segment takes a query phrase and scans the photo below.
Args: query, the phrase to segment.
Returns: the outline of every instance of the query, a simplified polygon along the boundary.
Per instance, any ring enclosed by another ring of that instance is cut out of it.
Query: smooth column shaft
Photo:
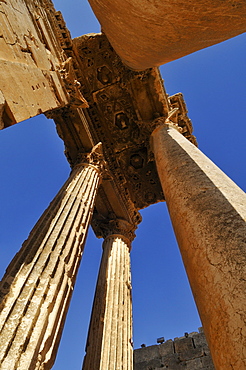
[[[158,172],[177,239],[193,293],[204,328],[205,334],[210,348],[216,370],[241,370],[246,368],[246,226],[245,222],[246,214],[246,197],[244,192],[198,149],[186,139],[172,126],[164,125],[157,128],[152,135],[152,143]]]
[[[131,288],[130,263],[130,256],[128,244],[123,236],[117,235],[113,235],[106,238],[104,242],[104,249],[99,273],[92,314],[86,349],[86,354],[82,370],[133,370],[132,330],[132,311]]]
[[[1,283],[0,290],[2,301],[0,308],[0,370],[27,370],[50,369],[53,365],[75,281],[83,250],[85,240],[93,209],[95,197],[99,182],[99,174],[96,167],[87,164],[76,167],[69,178],[35,226],[19,251],[7,269]]]

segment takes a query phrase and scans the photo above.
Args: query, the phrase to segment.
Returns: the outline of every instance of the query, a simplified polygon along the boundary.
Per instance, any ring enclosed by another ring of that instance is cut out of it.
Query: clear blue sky
[[[200,149],[207,155],[242,188],[246,189],[245,156],[245,118],[246,78],[245,74],[246,58],[245,44],[246,34],[162,66],[161,70],[167,91],[170,95],[179,92],[183,92]],[[28,235],[32,227],[69,175],[70,170],[63,152],[63,144],[57,135],[52,121],[40,116],[0,132],[0,171],[1,175],[0,190],[0,270],[1,274]],[[142,211],[143,221],[139,227],[132,251],[133,308],[134,318],[134,344],[136,349],[143,343],[154,344],[157,337],[163,336],[168,339],[196,330],[201,325],[196,310],[167,213],[165,202]],[[91,306],[100,258],[102,241],[95,238],[90,231],[79,275],[54,370],[80,370],[84,351]],[[88,5],[85,0],[55,0],[56,10],[61,10],[73,37],[92,32],[98,32],[100,28]]]

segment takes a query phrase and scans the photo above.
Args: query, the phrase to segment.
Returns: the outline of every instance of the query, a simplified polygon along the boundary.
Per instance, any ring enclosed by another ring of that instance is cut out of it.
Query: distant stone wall
[[[166,368],[170,370],[179,370],[183,369],[190,370],[214,370],[214,368],[210,353],[202,328],[199,328],[199,332],[193,332],[182,337],[172,340],[168,340],[162,344],[142,348],[134,350],[134,370],[162,370]]]

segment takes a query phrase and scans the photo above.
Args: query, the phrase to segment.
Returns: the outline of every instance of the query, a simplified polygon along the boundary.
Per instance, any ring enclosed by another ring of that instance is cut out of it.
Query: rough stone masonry
[[[134,350],[134,370],[163,370],[161,369],[178,370],[184,369],[189,370],[214,370],[214,366],[212,360],[205,336],[202,328],[199,328],[199,332],[185,333],[185,336],[169,340],[159,345],[154,345]]]

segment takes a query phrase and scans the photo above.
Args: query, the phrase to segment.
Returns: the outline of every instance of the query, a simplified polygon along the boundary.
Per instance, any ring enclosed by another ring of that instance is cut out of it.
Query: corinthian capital
[[[172,108],[174,109],[170,110],[167,117],[159,117],[154,120],[151,125],[153,130],[154,130],[159,127],[165,125],[171,126],[176,129],[180,132],[182,133],[183,130],[182,129],[178,124],[178,115],[179,109],[177,108]]]
[[[118,235],[123,237],[128,240],[127,241],[130,246],[131,243],[135,237],[135,231],[137,227],[137,225],[130,223],[125,220],[117,218],[107,219],[109,218],[95,218],[94,216],[93,224],[93,228],[96,233],[97,236],[105,239],[113,235]]]
[[[99,143],[95,145],[89,153],[84,153],[80,152],[78,155],[77,161],[75,166],[86,164],[94,166],[100,173],[101,174],[108,172],[107,165],[107,164],[104,158],[102,143],[100,141]]]
[[[102,144],[100,141],[99,143],[94,146],[91,151],[87,156],[88,160],[88,163],[93,165],[103,170],[106,165],[106,161],[104,159]]]

